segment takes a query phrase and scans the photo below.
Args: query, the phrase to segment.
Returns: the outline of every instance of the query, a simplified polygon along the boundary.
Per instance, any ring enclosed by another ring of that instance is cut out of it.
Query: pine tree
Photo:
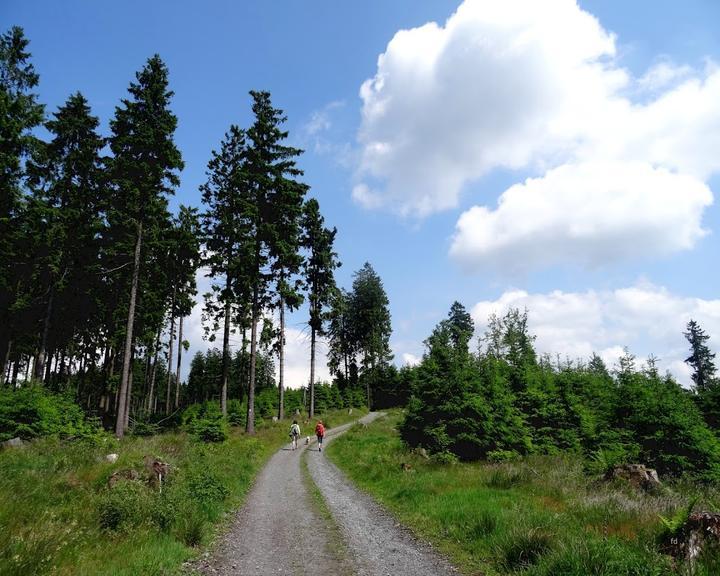
[[[212,292],[205,295],[204,320],[212,342],[215,334],[222,326],[223,334],[221,389],[220,396],[222,414],[227,414],[227,397],[230,362],[229,340],[232,329],[233,315],[243,299],[247,297],[246,283],[248,262],[250,258],[248,239],[251,223],[245,210],[252,192],[247,177],[247,141],[245,131],[232,124],[223,141],[219,152],[213,152],[207,171],[208,181],[201,188],[205,210],[201,217],[202,235],[204,246],[204,264],[209,270],[209,276],[213,279]]]
[[[337,259],[337,254],[332,250],[337,231],[334,227],[331,231],[324,227],[324,219],[320,213],[318,201],[310,198],[305,204],[302,223],[303,232],[302,243],[308,253],[304,266],[304,274],[308,292],[309,308],[309,323],[311,334],[310,379],[309,390],[310,394],[308,416],[313,419],[315,411],[315,364],[316,338],[325,334],[324,328],[328,315],[326,309],[330,303],[336,291],[334,276],[334,270],[341,265]]]
[[[21,257],[24,253],[22,242],[24,204],[21,189],[21,182],[24,176],[23,163],[38,142],[31,131],[43,121],[44,106],[38,103],[34,90],[38,85],[39,77],[29,60],[31,56],[27,49],[29,43],[21,27],[14,27],[0,37],[0,386],[4,383],[6,367],[11,355],[18,310],[24,307],[23,295],[28,284],[27,263]]]
[[[711,352],[706,343],[710,338],[695,320],[691,319],[687,325],[687,332],[683,332],[690,345],[691,350],[691,354],[685,361],[693,370],[692,379],[698,392],[705,392],[714,386],[716,369],[714,363],[715,353]]]
[[[42,310],[39,342],[33,372],[36,378],[43,378],[51,326],[54,327],[56,346],[64,346],[81,337],[81,331],[93,310],[92,305],[99,291],[98,274],[99,250],[98,235],[102,229],[101,166],[100,152],[105,142],[96,132],[100,121],[91,114],[87,100],[79,93],[75,93],[54,114],[54,119],[47,122],[45,127],[54,137],[49,143],[38,147],[32,160],[28,165],[29,183],[34,193],[28,211],[37,244],[34,272],[35,284],[40,290],[38,302]]]
[[[389,301],[384,289],[380,278],[369,263],[365,263],[364,267],[355,273],[350,302],[350,319],[359,352],[362,356],[361,364],[363,371],[367,371],[389,362],[392,358],[389,343],[392,328],[389,307]],[[372,407],[370,380],[366,378],[366,390],[368,407]]]
[[[258,343],[258,325],[263,310],[273,305],[272,288],[273,279],[277,282],[276,272],[287,269],[287,262],[282,259],[292,252],[291,248],[280,246],[280,236],[287,227],[277,215],[277,209],[286,203],[294,206],[296,201],[304,195],[306,188],[294,180],[303,173],[296,167],[295,158],[302,153],[299,149],[286,146],[282,143],[289,134],[280,128],[286,119],[282,111],[272,106],[270,93],[250,91],[253,101],[252,109],[255,119],[247,134],[250,142],[247,153],[247,168],[249,187],[247,199],[239,211],[251,225],[247,236],[250,256],[247,278],[251,290],[250,305],[250,361],[246,429],[247,433],[254,434],[256,367]],[[280,267],[273,270],[273,264]]]
[[[127,403],[133,345],[133,334],[144,236],[152,237],[161,221],[167,218],[167,195],[172,194],[179,183],[178,171],[183,168],[182,156],[172,140],[178,120],[168,107],[173,93],[168,88],[168,70],[159,56],[155,54],[136,76],[137,82],[132,82],[128,90],[132,99],[122,99],[122,106],[116,108],[115,116],[111,123],[110,146],[114,156],[112,162],[112,181],[119,197],[110,216],[126,229],[133,244],[132,271],[123,348],[123,367],[121,376],[115,433],[119,437],[123,437],[129,408]]]

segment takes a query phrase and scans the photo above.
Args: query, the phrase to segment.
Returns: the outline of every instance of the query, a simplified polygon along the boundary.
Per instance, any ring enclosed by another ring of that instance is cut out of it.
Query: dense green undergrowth
[[[532,456],[505,463],[446,463],[441,455],[427,458],[417,451],[408,451],[395,430],[403,415],[394,413],[366,427],[356,426],[329,446],[328,455],[363,489],[373,495],[419,535],[432,541],[467,574],[549,576],[657,576],[674,574],[670,558],[661,554],[657,543],[662,527],[659,515],[669,517],[697,496],[701,508],[717,509],[720,504],[720,491],[707,485],[672,484],[655,493],[645,493],[619,483],[606,483],[586,473],[583,461],[576,455]],[[720,558],[707,555],[699,564],[696,575],[720,575]]]
[[[19,576],[51,574],[80,576],[87,575],[157,575],[176,574],[183,562],[193,557],[202,546],[209,544],[229,513],[240,506],[256,474],[272,453],[288,440],[289,421],[276,423],[262,421],[255,436],[247,436],[238,427],[230,427],[225,442],[203,442],[193,433],[175,432],[149,436],[129,436],[119,442],[107,435],[88,441],[65,441],[56,436],[37,439],[22,449],[11,449],[0,452],[0,533],[4,536],[0,544],[0,575]],[[173,467],[161,492],[144,481],[144,460],[147,455],[168,463]],[[363,412],[356,409],[351,416],[344,410],[322,415],[333,427],[360,416]],[[111,490],[107,480],[116,470],[137,470],[140,480],[120,480]],[[104,456],[113,452],[120,454],[117,463],[106,462]]]

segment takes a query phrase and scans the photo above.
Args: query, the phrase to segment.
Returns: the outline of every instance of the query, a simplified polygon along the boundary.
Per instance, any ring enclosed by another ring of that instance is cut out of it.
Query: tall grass
[[[697,495],[703,507],[713,507],[720,502],[720,491],[711,487],[677,483],[650,495],[619,483],[606,483],[585,474],[582,460],[574,456],[531,457],[518,461],[499,464],[477,463],[442,464],[405,449],[395,429],[402,415],[395,413],[366,427],[356,426],[329,446],[328,456],[346,472],[358,486],[374,496],[420,536],[430,540],[467,574],[557,576],[658,576],[675,574],[670,558],[659,553],[657,537],[662,528],[659,516],[670,516]],[[718,564],[718,557],[706,557],[698,568],[698,574],[711,574],[710,567]]]
[[[254,437],[247,436],[238,428],[232,428],[227,442],[206,444],[185,433],[170,433],[147,437],[127,437],[119,443],[108,437],[103,445],[68,443],[49,438],[37,440],[25,448],[0,452],[0,566],[0,575],[21,576],[51,574],[79,576],[89,575],[166,575],[178,573],[183,562],[198,554],[199,549],[211,542],[231,513],[241,505],[257,473],[272,453],[288,440],[289,420],[278,423],[263,422]],[[112,490],[107,487],[108,478],[116,470],[135,469],[142,474],[144,456],[153,456],[171,464],[172,470],[161,493],[143,481],[121,481]],[[323,417],[335,425],[357,418],[363,413],[339,411]],[[117,452],[120,458],[113,465],[103,459],[110,452]]]

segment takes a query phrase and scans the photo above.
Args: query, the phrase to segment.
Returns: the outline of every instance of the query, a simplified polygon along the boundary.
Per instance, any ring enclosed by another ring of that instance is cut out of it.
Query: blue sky
[[[300,163],[330,225],[338,227],[339,283],[349,287],[352,273],[369,260],[382,277],[391,302],[396,362],[412,361],[422,354],[422,341],[456,298],[472,310],[480,331],[489,312],[527,305],[539,350],[577,357],[596,350],[611,364],[625,344],[641,358],[652,352],[685,383],[683,326],[692,315],[720,343],[720,302],[716,298],[718,209],[711,201],[718,186],[720,117],[720,39],[713,24],[720,21],[720,4],[713,1],[559,1],[513,0],[502,3],[480,1],[246,2],[42,2],[9,0],[0,7],[2,26],[24,26],[40,78],[39,95],[50,113],[77,89],[85,94],[105,129],[134,74],[152,54],[159,53],[168,65],[179,124],[176,140],[187,164],[174,203],[197,205],[206,163],[230,124],[250,124],[249,89],[271,90],[275,105],[285,110],[292,143],[307,149]],[[291,318],[290,381],[298,386],[306,376],[305,310]],[[192,352],[207,346],[201,340],[198,313],[189,323]]]

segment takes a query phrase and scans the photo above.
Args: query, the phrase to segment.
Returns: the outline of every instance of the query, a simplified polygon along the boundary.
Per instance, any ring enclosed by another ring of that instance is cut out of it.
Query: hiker
[[[292,440],[292,450],[296,450],[299,437],[301,433],[297,420],[293,420],[290,430],[289,434]]]
[[[321,420],[319,420],[316,425],[315,429],[315,433],[317,437],[318,445],[320,453],[322,450],[322,446],[323,440],[325,433],[325,429],[323,424]]]

